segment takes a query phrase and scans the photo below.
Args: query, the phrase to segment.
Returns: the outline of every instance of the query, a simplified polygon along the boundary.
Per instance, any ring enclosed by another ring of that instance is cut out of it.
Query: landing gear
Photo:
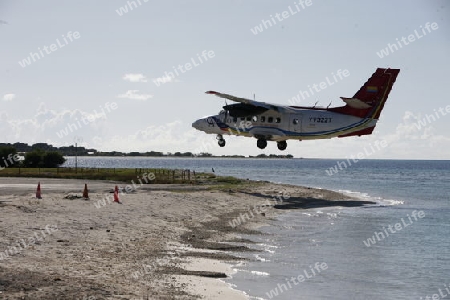
[[[222,135],[217,135],[216,139],[218,140],[218,144],[220,147],[224,147],[226,145],[226,141],[224,139]]]
[[[287,147],[287,142],[285,141],[281,141],[276,143],[278,144],[277,145],[278,149],[282,151],[286,149]]]
[[[261,149],[265,149],[267,145],[267,140],[263,139],[258,139],[257,142],[257,147]]]

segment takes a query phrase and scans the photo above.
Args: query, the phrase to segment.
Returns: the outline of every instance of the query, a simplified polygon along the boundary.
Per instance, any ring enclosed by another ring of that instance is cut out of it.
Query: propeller
[[[226,119],[227,121],[229,111],[226,109],[225,110],[225,120],[224,120],[226,123]],[[225,105],[227,108],[228,104],[226,98],[225,101]]]

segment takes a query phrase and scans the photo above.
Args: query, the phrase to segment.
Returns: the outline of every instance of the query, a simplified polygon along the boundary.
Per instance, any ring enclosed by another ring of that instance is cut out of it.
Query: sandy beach
[[[257,229],[288,209],[306,209],[316,207],[343,206],[356,206],[370,204],[332,191],[260,182],[248,182],[233,186],[212,187],[208,185],[156,185],[150,184],[138,186],[128,193],[119,194],[122,205],[111,201],[114,186],[125,187],[124,183],[105,181],[73,180],[66,179],[0,178],[0,209],[2,217],[0,221],[0,299],[247,299],[246,295],[230,288],[228,284],[219,279],[233,274],[229,262],[240,261],[239,252],[251,250],[251,242],[241,238],[239,234],[258,233]],[[35,199],[36,185],[41,181],[42,199]],[[89,190],[89,201],[81,198],[85,182]]]

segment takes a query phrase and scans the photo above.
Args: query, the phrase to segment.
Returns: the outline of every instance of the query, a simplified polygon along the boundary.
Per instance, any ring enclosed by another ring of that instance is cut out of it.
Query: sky
[[[450,81],[450,2],[443,0],[401,1],[342,1],[322,0],[270,1],[264,0],[194,1],[156,0],[40,1],[0,0],[0,142],[48,143],[57,146],[79,145],[104,151],[208,152],[217,155],[291,154],[296,157],[313,158],[343,158],[363,152],[367,158],[394,159],[450,159],[450,99],[448,92]],[[208,135],[191,127],[194,121],[205,116],[217,114],[225,103],[222,99],[209,95],[204,91],[212,90],[282,105],[291,105],[290,101],[302,90],[319,83],[341,70],[347,70],[350,75],[295,105],[300,105],[339,106],[343,104],[339,97],[351,97],[378,67],[401,69],[373,134],[368,136],[306,141],[289,140],[287,151],[280,152],[272,141],[265,150],[258,149],[254,138],[226,137],[227,147],[219,148],[214,135]],[[383,140],[385,147],[377,147]]]

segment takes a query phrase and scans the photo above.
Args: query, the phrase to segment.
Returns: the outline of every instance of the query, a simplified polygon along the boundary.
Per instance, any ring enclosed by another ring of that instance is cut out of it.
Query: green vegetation
[[[17,152],[15,148],[10,146],[3,146],[5,147],[0,147],[0,159],[1,157],[0,164],[0,170],[4,168],[17,166],[18,164],[18,160],[16,160],[17,156]]]
[[[223,184],[239,184],[243,182],[245,182],[245,180],[237,178],[230,176],[225,176],[221,177],[216,177],[214,181],[212,181],[218,183]]]
[[[66,156],[71,156],[76,154],[80,156],[89,155],[89,153],[93,153],[98,150],[92,149],[87,149],[83,147],[67,146],[59,147],[55,147],[50,144],[44,143],[36,143],[30,146],[26,143],[0,143],[0,147],[12,147],[16,149],[18,153],[27,153],[36,150],[41,150],[47,152],[58,152]]]
[[[46,152],[42,157],[42,162],[44,167],[48,167],[53,168],[57,167],[63,164],[66,160],[59,152],[53,151],[49,151],[51,152]]]
[[[25,168],[16,167],[12,168],[6,168],[0,172],[0,177],[27,177],[50,178],[77,179],[100,180],[109,180],[127,182],[133,180],[137,184],[140,182],[137,180],[147,173],[148,183],[168,184],[177,183],[203,183],[209,180],[211,174],[201,173],[197,173],[187,170],[154,169],[132,168],[45,168]],[[142,180],[144,184],[146,180]]]
[[[90,149],[80,146],[76,147],[72,145],[72,146],[55,147],[49,144],[43,143],[38,143],[31,145],[31,146],[25,143],[16,143],[12,144],[8,143],[0,143],[0,148],[4,147],[15,148],[19,154],[20,153],[25,154],[33,151],[58,152],[65,156],[130,156],[134,157],[138,156],[147,157],[202,157],[225,158],[246,158],[242,155],[229,155],[215,156],[210,153],[204,152],[198,154],[190,152],[182,152],[166,153],[154,151],[140,152],[133,151],[128,153],[116,151],[112,151],[102,152],[95,149]],[[255,157],[258,158],[293,158],[291,154],[283,155],[270,154],[270,155],[261,154]],[[249,156],[250,159],[256,156]]]
[[[23,165],[30,168],[36,168],[40,167],[49,168],[55,168],[63,164],[66,160],[61,153],[54,151],[50,151],[46,152],[40,149],[37,149],[32,151],[25,154],[25,158],[23,162]]]
[[[288,158],[290,159],[294,157],[290,154],[284,155],[278,155],[272,154],[268,155],[264,154],[260,154],[254,157],[259,158]],[[251,158],[253,158],[253,156],[248,156]]]
[[[249,188],[254,188],[265,185],[265,182],[259,181],[255,181],[247,179],[240,179],[235,177],[229,176],[216,176],[210,173],[205,174],[206,177],[203,183],[207,185],[210,190],[218,190],[226,192],[233,192],[245,190]]]
[[[137,184],[146,172],[147,173],[148,183],[156,184],[199,184],[206,185],[212,189],[228,190],[244,187],[255,183],[248,180],[244,180],[228,176],[224,177],[220,177],[210,173],[197,173],[193,171],[187,170],[153,169],[131,168],[64,168],[58,167],[66,161],[59,149],[64,149],[70,152],[75,150],[73,146],[67,147],[56,148],[45,143],[32,144],[32,146],[22,143],[8,144],[0,143],[0,154],[2,158],[0,162],[0,177],[27,177],[50,178],[73,179],[104,180],[109,180],[127,182],[133,181]],[[165,154],[152,151],[147,153],[132,152],[126,155],[133,156],[162,156],[185,157],[215,157],[208,153],[201,153],[197,155],[190,152],[183,153],[179,152]],[[76,149],[78,155],[82,153],[87,154],[87,150],[82,147]],[[22,151],[26,157],[23,161],[19,161],[19,153]],[[107,154],[115,156],[124,154],[119,152],[110,152]],[[106,154],[98,152],[94,149],[88,149],[97,155],[101,155]],[[260,155],[257,157],[290,157],[272,155],[268,156]],[[230,157],[245,157],[243,156],[227,156]],[[146,183],[144,179],[142,183]]]
[[[200,173],[187,170],[156,169],[130,168],[37,168],[27,168],[13,167],[0,170],[0,177],[24,177],[47,178],[75,179],[120,181],[128,184],[132,181],[136,184],[140,184],[139,179],[141,179],[142,183],[155,184],[191,184],[207,186],[209,189],[227,191],[234,189],[243,188],[251,184],[254,186],[255,182],[236,178],[229,176],[220,177],[212,173]],[[147,182],[142,178],[147,175]]]

